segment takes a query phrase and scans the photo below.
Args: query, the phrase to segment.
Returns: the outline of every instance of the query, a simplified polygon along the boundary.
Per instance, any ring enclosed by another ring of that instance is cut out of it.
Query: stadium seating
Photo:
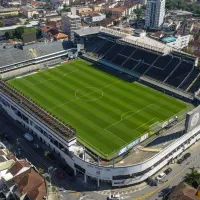
[[[176,87],[178,87],[181,83],[188,75],[193,69],[193,63],[189,63],[186,61],[182,61],[178,67],[176,69],[169,77],[166,81],[166,83],[170,84]]]
[[[106,52],[105,56],[104,54],[104,59],[109,60],[114,60],[112,59],[116,57],[115,56],[123,49],[123,46],[120,44],[116,43],[113,47],[112,45],[112,49],[111,47],[110,50]]]
[[[149,65],[148,65],[143,62],[140,63],[132,70],[142,75],[145,74],[143,73],[147,71],[146,70],[151,66]]]
[[[147,72],[145,75],[159,80],[162,81],[164,81],[177,66],[179,64],[180,60],[180,59],[176,57],[172,57],[174,58],[169,63],[163,70],[155,67],[151,67]]]
[[[14,48],[9,48],[11,49],[1,50],[0,51],[0,57],[1,63],[0,61],[0,66],[4,66],[19,62],[33,58],[32,54],[28,51],[30,50],[22,50]]]
[[[91,41],[91,42],[86,45],[86,52],[92,52],[96,49],[98,49],[101,45],[105,43],[105,40],[104,40],[100,38],[97,38]]]
[[[199,69],[195,68],[193,70],[183,83],[181,84],[180,88],[184,90],[186,90],[192,83],[197,77],[200,72]]]
[[[132,70],[135,66],[136,68],[136,66],[139,62],[135,60],[132,59],[128,59],[122,66],[127,69],[128,69]]]
[[[200,75],[189,90],[189,92],[194,93],[195,92],[199,89],[200,81]]]
[[[62,43],[58,42],[53,42],[51,43],[45,43],[47,44],[43,43],[43,44],[36,47],[34,49],[37,55],[37,57],[42,56],[53,53],[60,51],[63,51],[64,50],[63,45]]]
[[[137,49],[133,55],[131,56],[132,58],[137,60],[141,60],[148,64],[151,64],[157,59],[158,55],[150,52],[148,51],[146,51],[141,49]]]
[[[100,47],[96,52],[97,55],[100,56],[104,55],[115,43],[110,41],[108,41]]]
[[[112,62],[117,65],[121,66],[127,59],[127,57],[121,55],[117,55]]]
[[[121,52],[119,53],[121,54],[128,57],[132,55],[131,54],[137,49],[131,46],[127,46],[129,45],[125,46]]]
[[[155,79],[173,86],[178,88],[186,90],[191,84],[195,78],[199,75],[200,71],[194,68],[195,57],[189,56],[187,54],[183,54],[179,52],[172,52],[169,54],[165,55],[141,48],[124,43],[115,42],[115,41],[98,38],[90,42],[87,47],[87,50],[90,49],[99,56],[103,56],[103,59],[107,60],[107,61],[132,71],[138,74],[143,75]]]
[[[164,56],[160,56],[154,64],[154,66],[159,68],[164,69],[169,63],[172,59],[172,56],[170,55],[166,55]]]

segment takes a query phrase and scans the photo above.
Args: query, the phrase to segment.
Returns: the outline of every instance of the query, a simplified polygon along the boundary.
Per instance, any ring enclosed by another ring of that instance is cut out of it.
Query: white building
[[[178,36],[176,37],[172,36],[161,39],[163,40],[161,41],[165,43],[169,46],[177,49],[184,49],[182,48],[187,47],[191,39],[191,35],[185,35],[183,36]]]
[[[71,14],[62,14],[62,20],[61,18],[62,27],[62,31],[68,35],[69,39],[70,40],[74,40],[74,32],[75,30],[79,30],[81,27],[81,20],[80,16],[73,14],[69,13]]]
[[[147,4],[145,20],[145,27],[148,27],[154,29],[158,29],[163,23],[165,15],[165,0],[147,0]]]

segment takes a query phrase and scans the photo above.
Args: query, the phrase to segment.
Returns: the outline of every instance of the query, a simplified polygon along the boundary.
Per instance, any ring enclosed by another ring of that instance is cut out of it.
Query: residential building
[[[21,12],[25,17],[29,18],[33,18],[38,15],[38,11],[32,7],[28,6],[22,6],[21,8]]]
[[[102,9],[105,13],[109,13],[113,16],[111,17],[123,17],[132,15],[133,11],[141,7],[141,4],[139,3],[123,3],[123,4],[117,7],[111,8],[106,8]]]
[[[200,200],[199,189],[196,189],[183,182],[182,182],[176,186],[172,191],[171,194],[170,194],[168,199],[171,200]]]
[[[99,22],[100,21],[104,20],[106,17],[106,15],[99,13],[96,13],[92,14],[88,14],[86,15],[82,14],[83,20],[85,23]]]
[[[191,35],[180,35],[178,36],[171,36],[162,38],[161,41],[168,45],[168,46],[178,49],[183,49],[183,48],[188,46],[189,43],[192,38]]]
[[[165,12],[165,0],[147,0],[146,10],[145,21],[145,26],[146,28],[155,29],[159,29],[163,23],[164,22]]]
[[[68,36],[67,35],[60,32],[59,32],[57,28],[46,27],[42,27],[41,29],[42,33],[42,36],[47,39],[52,40],[52,39],[56,41],[59,41],[68,40]]]
[[[75,30],[79,30],[81,27],[81,20],[80,16],[70,13],[71,14],[62,14],[61,24],[63,33],[67,34],[69,36],[69,40],[74,40],[74,32]]]

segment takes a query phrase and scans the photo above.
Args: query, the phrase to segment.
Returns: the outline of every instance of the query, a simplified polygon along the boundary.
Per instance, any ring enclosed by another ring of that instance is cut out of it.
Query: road
[[[71,177],[67,174],[53,162],[44,156],[44,151],[45,147],[39,150],[35,148],[33,144],[26,140],[22,135],[28,131],[24,127],[19,124],[13,122],[11,118],[0,109],[0,133],[7,134],[9,139],[10,146],[15,146],[14,150],[18,155],[16,156],[26,158],[34,165],[38,168],[43,168],[47,173],[49,167],[53,165],[53,169],[51,173],[51,181],[52,185],[56,186],[60,195],[60,199],[75,200],[105,200],[107,197],[110,191],[95,191],[95,187],[91,184],[87,184],[83,183],[83,178],[81,183],[79,178],[75,177]],[[173,164],[167,167],[172,167],[172,172],[167,176],[163,179],[163,183],[161,183],[157,186],[150,187],[150,186],[144,188],[133,193],[133,187],[128,187],[127,189],[119,190],[121,194],[121,199],[134,200],[142,200],[146,199],[151,200],[161,200],[164,192],[169,189],[181,182],[186,173],[188,173],[190,168],[195,167],[200,167],[199,158],[200,160],[200,141],[195,144],[187,151],[191,152],[191,157],[189,158],[180,165],[178,164]],[[64,179],[58,178],[56,174],[62,172],[60,173],[64,173]]]

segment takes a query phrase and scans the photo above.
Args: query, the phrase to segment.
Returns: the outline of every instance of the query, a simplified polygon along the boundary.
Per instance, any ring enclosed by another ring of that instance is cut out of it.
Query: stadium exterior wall
[[[74,161],[77,165],[81,166],[85,171],[86,175],[102,180],[108,180],[112,181],[112,186],[119,186],[130,185],[142,182],[143,181],[154,174],[174,159],[185,150],[190,146],[200,139],[200,133],[199,135],[200,126],[200,125],[194,129],[181,137],[181,138],[173,143],[167,147],[161,152],[152,157],[148,160],[142,163],[138,163],[134,165],[130,166],[120,167],[114,167],[112,166],[108,167],[95,165],[87,162],[75,156]],[[125,175],[130,175],[130,178],[126,179],[113,180],[113,176],[122,176]],[[135,176],[133,175],[137,173],[141,175]],[[157,165],[155,164],[158,163]]]
[[[84,179],[86,182],[88,176],[96,179],[98,186],[100,181],[107,181],[111,182],[114,187],[130,185],[139,183],[145,180],[154,174],[174,159],[186,149],[200,139],[200,124],[197,124],[194,128],[177,140],[172,143],[160,152],[146,161],[129,166],[118,167],[116,166],[99,166],[88,162],[78,157],[72,152],[70,152],[70,148],[76,143],[75,139],[69,142],[68,142],[55,133],[48,127],[37,119],[30,113],[29,113],[10,99],[9,99],[7,95],[0,91],[0,104],[13,119],[20,122],[22,124],[41,139],[57,153],[63,158],[70,167],[74,169],[76,175],[78,170],[84,175]],[[16,109],[29,119],[26,122],[16,114]],[[52,140],[57,141],[64,146],[65,150],[61,149],[52,142]],[[43,134],[35,128],[35,125],[43,129],[49,136]],[[123,177],[126,176],[126,178]]]
[[[60,137],[44,124],[41,122],[30,113],[29,113],[10,99],[3,93],[0,90],[0,104],[4,110],[8,113],[8,115],[12,117],[14,120],[19,122],[31,132],[44,142],[54,151],[62,156],[72,169],[74,165],[72,160],[72,156],[69,152],[70,147],[76,143],[76,137],[69,141],[69,142]],[[28,118],[28,122],[27,122],[19,117],[16,113],[17,112],[11,108],[13,107],[19,111]],[[57,146],[52,143],[52,141],[56,141],[63,145],[63,146],[65,148],[65,152]],[[36,130],[36,125],[44,130],[48,135],[45,135],[41,133],[37,128]],[[6,105],[2,102],[6,102],[7,105]]]

